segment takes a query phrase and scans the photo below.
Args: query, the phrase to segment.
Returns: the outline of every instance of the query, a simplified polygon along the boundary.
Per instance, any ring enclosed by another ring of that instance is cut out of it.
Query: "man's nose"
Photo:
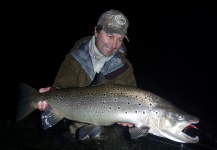
[[[112,48],[115,49],[117,48],[117,40],[113,40],[112,43]]]

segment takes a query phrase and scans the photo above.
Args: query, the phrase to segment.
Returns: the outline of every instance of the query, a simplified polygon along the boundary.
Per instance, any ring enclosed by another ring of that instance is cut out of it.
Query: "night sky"
[[[129,18],[129,24],[128,35],[130,42],[125,41],[128,51],[127,56],[134,67],[135,75],[138,83],[138,87],[151,91],[163,97],[187,111],[197,116],[211,124],[216,123],[216,114],[216,75],[216,57],[217,24],[216,20],[217,12],[213,4],[202,4],[198,5],[188,4],[182,4],[160,5],[132,3],[128,4],[119,3],[106,4],[93,4],[87,9],[80,6],[54,3],[49,5],[35,4],[28,4],[25,6],[18,6],[15,4],[7,10],[4,23],[5,27],[3,31],[5,34],[3,42],[5,45],[2,50],[2,65],[3,75],[2,82],[6,82],[3,87],[7,90],[2,94],[8,98],[4,98],[5,107],[10,108],[12,118],[16,108],[18,91],[18,83],[22,82],[30,85],[36,88],[45,87],[51,85],[65,56],[73,46],[75,41],[86,36],[93,35],[94,28],[101,14],[111,8],[120,10]],[[5,114],[0,115],[5,117]],[[3,54],[6,50],[6,54]]]

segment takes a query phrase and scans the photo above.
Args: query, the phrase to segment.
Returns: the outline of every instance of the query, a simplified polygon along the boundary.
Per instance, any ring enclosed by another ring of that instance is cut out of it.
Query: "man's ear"
[[[94,31],[94,36],[97,37],[98,31],[97,33],[97,28],[95,26]]]

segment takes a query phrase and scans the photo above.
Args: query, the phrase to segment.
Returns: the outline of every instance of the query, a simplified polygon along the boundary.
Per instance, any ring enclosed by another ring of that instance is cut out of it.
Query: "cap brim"
[[[119,34],[125,37],[129,43],[129,38],[127,37],[128,36],[123,33],[125,32],[119,29],[115,29],[111,28],[106,27],[108,28],[103,28],[106,33],[115,34]]]

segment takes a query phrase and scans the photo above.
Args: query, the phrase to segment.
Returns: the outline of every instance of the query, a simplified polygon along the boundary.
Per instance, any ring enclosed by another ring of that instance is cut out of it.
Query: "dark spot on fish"
[[[158,114],[158,111],[156,111],[155,114]]]
[[[95,112],[98,113],[98,111]]]
[[[103,96],[106,97],[106,94],[104,92]]]
[[[103,104],[105,104],[105,101],[103,101]]]
[[[127,114],[127,112],[124,113]]]
[[[113,95],[112,91],[110,94],[111,95]]]
[[[118,109],[120,109],[120,106],[118,106]]]
[[[94,95],[92,92],[91,95]]]
[[[86,109],[86,107],[83,107],[83,109]]]
[[[130,105],[130,102],[128,102],[128,105]]]
[[[95,103],[95,101],[91,101],[94,103]]]
[[[115,98],[114,101],[115,103],[117,100],[117,98]]]
[[[152,103],[150,103],[150,106],[152,106]]]
[[[126,95],[126,99],[127,98],[130,96]]]
[[[145,111],[143,111],[143,114],[145,114]]]
[[[136,114],[138,111],[135,111]]]
[[[108,109],[113,109],[111,107]]]
[[[65,104],[68,105],[68,104],[67,100]]]
[[[74,109],[74,107],[71,107],[71,109]]]
[[[140,106],[141,106],[141,103],[137,104]]]
[[[76,103],[79,105],[80,105],[80,102]]]
[[[102,113],[104,113],[103,110]]]

